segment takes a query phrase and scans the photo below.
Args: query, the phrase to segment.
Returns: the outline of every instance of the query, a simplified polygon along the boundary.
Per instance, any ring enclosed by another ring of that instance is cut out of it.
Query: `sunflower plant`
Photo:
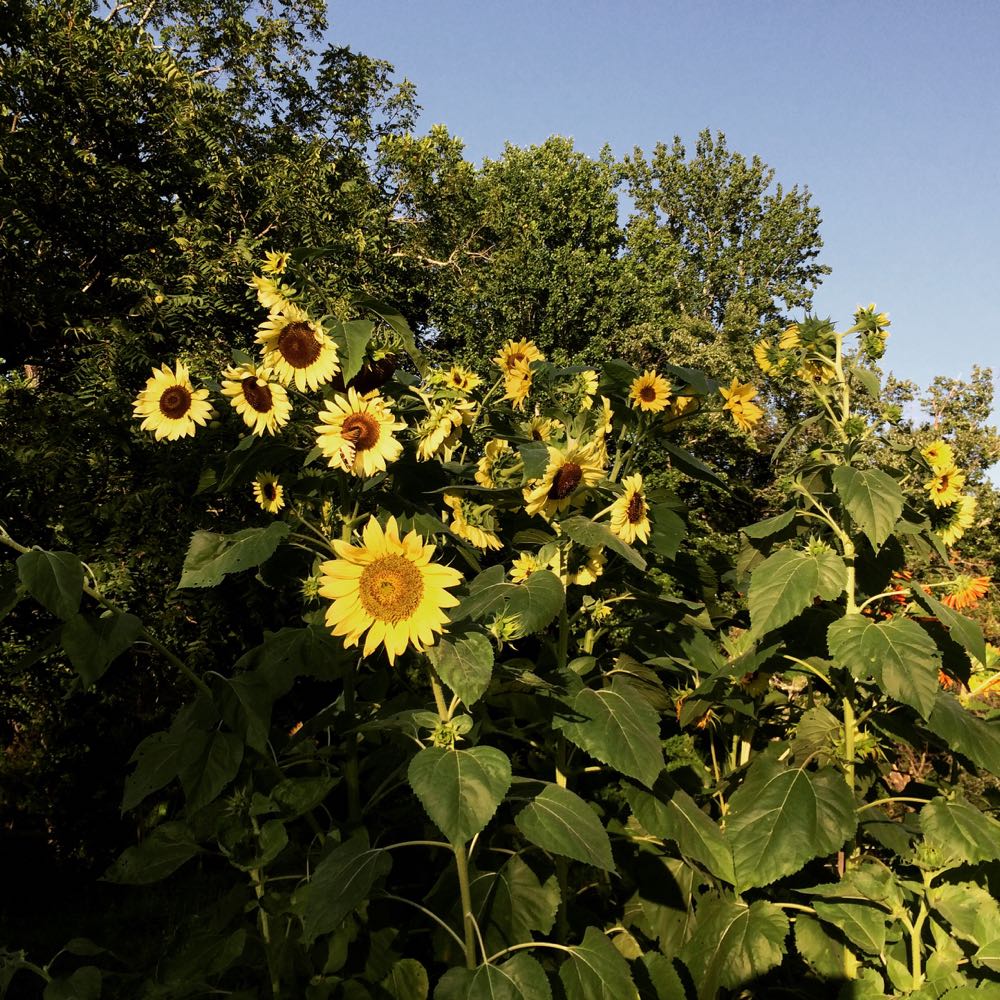
[[[952,572],[954,547],[975,521],[946,441],[920,451],[878,414],[877,361],[889,319],[870,306],[847,332],[807,319],[756,352],[766,378],[813,401],[774,457],[786,507],[743,529],[743,554],[721,582],[733,600],[709,604],[683,501],[664,484],[688,476],[727,486],[691,449],[700,431],[720,420],[764,441],[769,421],[752,383],[719,384],[700,372],[665,362],[641,372],[612,359],[599,368],[555,366],[530,339],[508,340],[480,369],[426,364],[403,317],[368,297],[330,303],[308,275],[308,256],[272,252],[250,283],[264,311],[254,347],[198,387],[181,361],[158,370],[136,398],[135,418],[167,448],[183,436],[203,440],[201,487],[216,521],[191,537],[177,587],[193,597],[216,588],[260,587],[271,595],[271,620],[233,622],[242,643],[199,674],[149,626],[105,598],[73,554],[30,549],[13,539],[21,588],[62,621],[58,637],[85,684],[93,684],[131,643],[144,643],[173,667],[192,695],[167,729],[147,736],[133,755],[122,799],[145,833],[106,873],[124,887],[195,876],[221,888],[211,913],[193,915],[154,969],[11,961],[62,993],[186,997],[211,995],[418,1000],[678,999],[744,995],[995,996],[1000,919],[987,865],[1000,857],[1000,824],[994,818],[1000,735],[989,714],[995,652],[955,598],[977,589]],[[797,439],[816,446],[791,457]]]

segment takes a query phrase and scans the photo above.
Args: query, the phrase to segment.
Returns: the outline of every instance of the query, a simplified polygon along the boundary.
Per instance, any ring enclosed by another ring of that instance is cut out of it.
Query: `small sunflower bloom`
[[[558,551],[548,563],[549,568],[558,575],[565,587],[573,585],[584,587],[593,584],[603,573],[606,557],[600,546],[585,548],[573,545],[563,550],[562,555]]]
[[[961,611],[966,608],[974,608],[978,606],[979,600],[987,594],[991,580],[990,576],[972,576],[960,573],[952,582],[947,593],[942,598],[942,603],[955,610]]]
[[[670,401],[670,386],[664,378],[652,370],[646,370],[643,374],[633,381],[630,387],[629,396],[632,406],[645,412],[658,413],[665,409]]]
[[[441,373],[440,380],[446,386],[464,395],[468,394],[477,388],[482,384],[482,378],[470,370],[461,366],[455,365],[445,372]]]
[[[269,371],[249,363],[228,369],[224,372],[221,390],[255,435],[274,434],[290,420],[291,408],[285,388],[277,382],[269,379]]]
[[[503,548],[503,543],[496,532],[497,523],[490,506],[475,504],[469,497],[458,493],[445,492],[442,497],[445,503],[451,510],[449,528],[453,534],[469,542],[476,548],[487,550],[496,550]]]
[[[576,375],[571,386],[572,396],[582,412],[592,409],[594,397],[597,392],[599,383],[597,372],[589,369]]]
[[[379,646],[384,646],[391,666],[410,646],[421,652],[434,645],[448,623],[446,608],[457,606],[460,601],[447,591],[462,582],[462,574],[457,570],[431,561],[435,551],[414,529],[402,538],[395,517],[389,517],[384,529],[373,515],[365,527],[360,547],[336,539],[333,543],[338,558],[322,563],[320,595],[332,601],[324,617],[334,636],[343,636],[346,647],[356,646],[366,632],[362,656],[371,656]]]
[[[946,518],[939,528],[943,543],[947,546],[952,546],[963,537],[967,529],[971,527],[974,521],[976,506],[976,499],[969,495],[963,495],[950,507],[946,509]]]
[[[304,311],[289,304],[282,313],[274,313],[261,325],[257,338],[263,354],[263,363],[285,387],[293,383],[300,392],[315,389],[328,382],[340,371],[337,348],[333,341],[312,322]]]
[[[623,491],[621,495],[612,505],[610,515],[610,529],[618,537],[631,545],[637,538],[644,543],[648,542],[651,526],[648,515],[648,506],[643,489],[642,475],[637,474],[627,477],[622,481]]]
[[[524,489],[525,509],[529,515],[538,514],[547,519],[571,506],[591,487],[597,484],[603,476],[603,466],[595,446],[572,443],[563,448],[548,446],[549,459],[546,469],[540,478]]]
[[[522,552],[513,560],[509,574],[510,580],[516,584],[524,583],[533,573],[546,568],[548,562],[541,559],[534,553]]]
[[[458,403],[445,402],[430,405],[428,415],[415,427],[415,435],[417,442],[416,454],[419,461],[428,461],[439,457],[447,462],[460,443],[462,428],[471,423],[475,415],[475,409],[473,404],[466,402]]]
[[[519,366],[526,365],[530,369],[531,362],[544,360],[544,355],[532,341],[525,339],[517,341],[512,339],[507,341],[493,360],[505,377],[509,377],[515,373]]]
[[[262,472],[256,478],[252,486],[254,499],[262,509],[269,513],[276,514],[285,506],[284,493],[284,488],[279,484],[277,476],[269,472]]]
[[[267,252],[265,256],[265,261],[261,266],[261,270],[269,274],[281,275],[285,271],[290,260],[290,254],[287,252]]]
[[[758,395],[756,389],[750,384],[742,384],[734,377],[729,389],[719,389],[720,393],[726,401],[722,408],[729,411],[735,423],[743,430],[748,431],[759,421],[763,414],[762,409],[751,401]]]
[[[957,469],[955,465],[951,464],[946,466],[940,466],[932,469],[932,478],[925,483],[925,487],[931,500],[937,508],[951,506],[960,498],[962,489],[965,483],[965,475]]]
[[[319,413],[320,424],[313,429],[317,432],[317,445],[331,467],[339,468],[357,477],[369,477],[386,470],[387,464],[398,459],[403,449],[402,444],[393,436],[394,432],[405,428],[405,423],[396,421],[387,403],[375,392],[362,397],[354,388],[350,388],[346,396],[338,395],[325,402],[323,411]]]
[[[255,290],[259,304],[270,312],[281,312],[289,308],[292,304],[290,300],[296,295],[296,289],[261,275],[253,275],[249,283]]]
[[[933,469],[945,468],[954,465],[954,456],[952,446],[940,439],[929,444],[921,450],[921,454]]]
[[[208,401],[208,389],[194,389],[185,365],[178,360],[173,371],[166,364],[155,370],[133,402],[133,416],[137,419],[142,419],[141,429],[153,431],[156,440],[176,440],[185,436],[193,436],[198,426],[206,424],[212,416],[212,407]]]
[[[530,363],[526,361],[518,361],[510,372],[505,376],[505,393],[503,398],[511,402],[514,409],[523,410],[525,402],[532,386],[532,374]]]
[[[551,442],[559,426],[559,422],[551,418],[535,415],[530,420],[519,425],[522,432],[525,436],[534,441]]]

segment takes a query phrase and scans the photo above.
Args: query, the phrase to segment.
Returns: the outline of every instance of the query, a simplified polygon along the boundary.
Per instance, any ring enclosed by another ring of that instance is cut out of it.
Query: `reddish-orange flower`
[[[980,600],[988,592],[991,576],[981,576],[973,577],[965,574],[961,574],[952,582],[950,591],[942,597],[942,603],[955,610],[961,610],[965,608],[975,608]]]

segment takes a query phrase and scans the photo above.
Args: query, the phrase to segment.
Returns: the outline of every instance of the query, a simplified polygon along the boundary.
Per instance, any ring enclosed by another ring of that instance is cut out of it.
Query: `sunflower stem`
[[[344,773],[348,797],[348,819],[351,827],[357,826],[361,820],[361,813],[359,767],[357,748],[357,737],[354,731],[357,724],[355,692],[356,673],[361,661],[357,661],[349,669],[345,678],[344,695],[347,737],[347,757],[344,767]]]

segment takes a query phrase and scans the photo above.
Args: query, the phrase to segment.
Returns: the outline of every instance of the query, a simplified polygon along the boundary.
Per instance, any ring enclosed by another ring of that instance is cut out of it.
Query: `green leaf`
[[[980,947],[971,957],[972,963],[978,966],[987,968],[995,972],[1000,972],[1000,934]]]
[[[394,1000],[427,1000],[429,989],[429,981],[427,973],[421,963],[412,958],[403,958],[395,963],[389,973],[381,982],[382,989]]]
[[[943,855],[959,861],[973,864],[1000,859],[1000,823],[984,814],[961,798],[950,800],[938,797],[923,807],[919,816],[921,829],[928,843]]]
[[[565,601],[565,591],[559,578],[554,574],[546,570],[539,570],[531,574],[523,584],[513,585],[513,593],[508,594],[506,614],[517,616],[519,621],[518,637],[528,636],[546,628],[557,616]]]
[[[852,952],[839,940],[829,935],[820,921],[807,914],[796,913],[794,924],[794,935],[796,950],[813,972],[823,979],[838,980],[846,977],[853,978],[858,966],[858,961]]]
[[[655,1000],[686,1000],[686,992],[683,982],[673,964],[665,955],[653,951],[645,953],[641,959],[647,970],[650,981],[656,992]]]
[[[548,446],[542,441],[532,441],[518,445],[518,450],[520,454],[523,468],[522,475],[522,482],[527,483],[542,477],[548,465],[549,459],[549,453]]]
[[[373,334],[375,326],[373,322],[368,320],[354,320],[340,324],[335,328],[334,333],[342,335],[345,351],[341,364],[341,376],[345,385],[359,373],[365,360],[365,352]]]
[[[325,681],[341,678],[347,665],[352,662],[341,641],[332,636],[326,628],[315,626],[301,628],[284,628],[275,633],[266,633],[264,642],[244,655],[234,666],[237,671],[255,667],[255,672],[266,679],[274,697],[287,693],[299,676],[311,676]]]
[[[865,389],[874,399],[878,400],[881,395],[881,385],[877,374],[869,369],[856,365],[850,368],[851,375],[857,379]]]
[[[142,885],[156,882],[170,875],[199,851],[199,847],[194,841],[187,825],[179,822],[167,822],[157,827],[139,845],[127,848],[105,874],[104,879],[121,884]]]
[[[386,875],[391,867],[391,858],[388,851],[370,847],[367,832],[363,828],[328,855],[316,866],[308,883],[293,899],[293,906],[301,913],[304,940],[311,944],[318,936],[335,930],[348,915],[369,898],[375,881]]]
[[[986,721],[968,711],[951,695],[938,691],[934,707],[926,726],[934,733],[943,739],[952,750],[962,754],[974,763],[995,774],[1000,770],[1000,725],[995,721]]]
[[[919,625],[908,619],[894,619],[884,622],[876,622],[860,614],[851,614],[833,623],[828,630],[828,643],[831,656],[849,669],[854,676],[863,680],[872,676],[887,695],[916,709],[925,718],[929,718],[935,705],[939,689],[937,680],[940,654],[932,639]]]
[[[471,885],[472,908],[490,954],[517,943],[529,942],[533,939],[533,931],[548,935],[554,923],[560,899],[556,876],[552,876],[543,884],[528,865],[518,855],[512,855],[499,872],[482,873],[473,879]]]
[[[260,565],[270,557],[290,531],[289,525],[283,521],[274,521],[265,528],[249,528],[230,535],[219,534],[207,531],[196,531],[193,535],[184,563],[179,588],[213,587],[219,584],[226,575]]]
[[[630,974],[628,964],[602,931],[593,926],[588,926],[581,944],[572,948],[572,955],[559,967],[559,977],[565,989],[567,1000],[638,1000],[638,993]]]
[[[96,966],[84,966],[77,969],[69,976],[65,978],[52,979],[47,983],[43,995],[43,1000],[98,1000],[101,994],[102,986],[102,973]]]
[[[796,509],[790,509],[780,514],[766,519],[740,529],[747,537],[755,539],[763,539],[768,538],[783,531],[793,523],[796,513]]]
[[[468,708],[479,700],[488,688],[491,679],[494,660],[493,645],[483,633],[470,631],[463,634],[454,634],[442,636],[438,643],[427,650],[427,654],[438,675]]]
[[[455,968],[448,971],[439,982],[434,994],[434,1000],[552,1000],[551,989],[542,967],[536,959],[522,952],[516,955],[501,965],[484,965],[475,970]]]
[[[606,547],[620,555],[632,565],[641,570],[646,569],[646,561],[632,546],[625,543],[615,535],[606,524],[595,522],[581,515],[575,515],[560,521],[560,528],[572,540],[586,547]]]
[[[53,552],[33,549],[17,557],[16,564],[19,577],[26,590],[44,607],[53,614],[65,620],[72,618],[78,611],[83,592],[84,574],[82,563],[73,553],[63,551]]]
[[[986,644],[982,628],[978,623],[955,611],[941,602],[918,586],[913,586],[911,590],[911,597],[930,614],[936,617],[949,631],[951,637],[957,641],[974,657],[981,663],[985,664],[987,659]]]
[[[650,545],[655,552],[670,559],[675,558],[679,549],[680,544],[687,532],[687,525],[684,519],[670,506],[666,504],[658,504],[650,508],[649,515],[652,525],[649,541]]]
[[[820,918],[838,929],[853,943],[867,953],[878,955],[882,953],[886,940],[886,914],[878,907],[865,901],[843,902],[831,902],[826,900],[814,899],[812,905]]]
[[[221,713],[227,724],[249,746],[261,752],[265,751],[269,734],[274,695],[267,678],[256,671],[237,675],[230,679],[222,679],[218,694]]]
[[[141,620],[130,614],[110,613],[100,618],[94,619],[78,613],[68,619],[61,629],[61,644],[85,685],[91,686],[103,675],[114,660],[132,645],[142,629]]]
[[[529,841],[544,850],[610,871],[615,869],[609,837],[593,809],[580,797],[566,788],[545,782],[543,789],[515,816],[515,825]],[[529,787],[536,788],[543,783],[531,782]],[[512,797],[517,797],[518,785]]]
[[[826,856],[838,850],[855,831],[857,822],[853,795],[840,774],[830,767],[814,772],[782,764],[772,755],[760,755],[751,765],[743,782],[731,798],[727,815],[726,838],[732,846],[737,882],[740,892],[750,888],[763,886],[800,869],[811,859]]]
[[[427,363],[417,346],[414,334],[407,321],[395,306],[362,293],[352,296],[352,302],[360,308],[374,313],[382,319],[399,337],[404,349],[413,361],[421,376],[426,376],[428,372]]]
[[[1000,932],[1000,903],[984,888],[973,882],[947,883],[932,887],[928,894],[932,908],[950,924],[952,935],[979,946],[987,942]]]
[[[245,743],[235,734],[216,730],[207,740],[199,757],[188,764],[180,771],[179,776],[185,795],[187,812],[191,814],[213,801],[236,776],[243,758]]]
[[[572,742],[598,760],[652,788],[664,765],[660,742],[659,717],[632,684],[616,675],[610,687],[597,690],[583,688],[565,702],[573,715],[557,716],[552,723]]]
[[[270,797],[280,808],[286,817],[290,819],[304,814],[319,806],[340,779],[321,776],[313,777],[285,778],[271,790]]]
[[[729,486],[712,468],[685,449],[678,446],[669,441],[661,439],[658,443],[672,458],[671,465],[679,469],[692,478],[710,483],[729,493]]]
[[[715,1000],[722,988],[731,989],[750,982],[779,965],[785,952],[785,941],[789,928],[788,920],[778,907],[768,902],[758,901],[749,906],[727,897],[705,899],[699,906],[697,927],[694,934],[680,953],[691,973],[697,988],[699,1000]]]
[[[457,845],[466,843],[488,824],[511,784],[511,767],[509,758],[500,750],[487,746],[478,746],[467,750],[428,747],[418,752],[411,761],[408,770],[409,783],[430,817],[451,843]]]
[[[736,883],[732,849],[720,827],[700,809],[691,797],[667,778],[661,777],[657,782],[652,794],[629,784],[624,785],[625,794],[634,815],[643,828],[654,836],[675,842],[682,855],[697,861],[715,876],[731,884]]]
[[[868,538],[876,552],[890,535],[902,512],[903,498],[901,490],[896,480],[880,470],[861,470],[846,466],[839,466],[832,474],[833,484],[849,514]]]
[[[816,596],[833,601],[843,591],[845,575],[842,568],[835,565],[836,557],[829,553],[819,557],[800,551],[784,548],[774,553],[757,566],[752,572],[748,598],[753,633],[759,636],[792,620],[813,603]]]

